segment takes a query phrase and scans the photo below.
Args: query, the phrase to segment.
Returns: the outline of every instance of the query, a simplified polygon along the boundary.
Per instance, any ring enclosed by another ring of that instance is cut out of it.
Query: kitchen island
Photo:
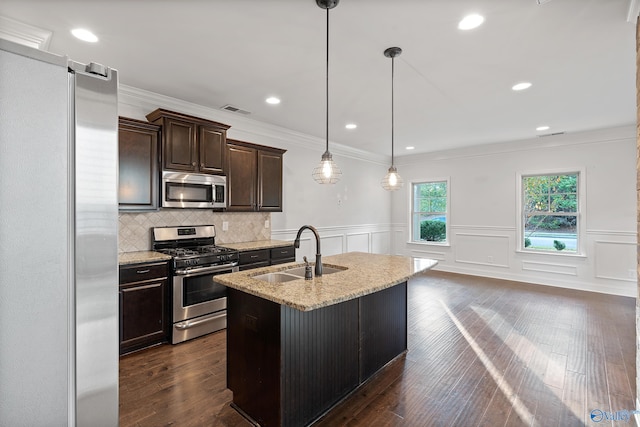
[[[280,283],[274,283],[254,278],[264,274],[284,271],[302,265],[293,263],[253,270],[216,276],[214,280],[228,287],[227,330],[227,386],[233,393],[233,406],[247,418],[262,426],[304,426],[315,421],[384,366],[407,349],[407,282],[409,278],[436,265],[435,260],[354,252],[326,257],[323,267],[333,267],[337,272],[308,280],[302,278]]]

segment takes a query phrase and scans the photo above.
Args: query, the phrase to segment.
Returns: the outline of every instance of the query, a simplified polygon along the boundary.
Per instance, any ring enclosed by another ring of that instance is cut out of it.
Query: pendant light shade
[[[315,181],[321,184],[334,184],[340,180],[342,173],[340,169],[333,160],[328,146],[329,142],[329,10],[338,5],[339,0],[316,0],[316,4],[321,8],[327,10],[326,23],[326,150],[322,156],[320,164],[314,169],[312,175]]]
[[[402,187],[404,183],[403,179],[400,177],[394,164],[394,58],[402,53],[402,49],[398,47],[390,47],[384,51],[385,57],[390,57],[392,61],[392,68],[391,101],[392,99],[391,106],[391,165],[388,170],[388,172],[384,177],[381,182],[382,187],[386,190],[390,191],[394,191]]]

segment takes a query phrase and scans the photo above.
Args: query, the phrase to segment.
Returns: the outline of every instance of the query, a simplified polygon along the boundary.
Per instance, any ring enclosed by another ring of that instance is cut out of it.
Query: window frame
[[[451,214],[451,192],[450,177],[440,177],[438,178],[420,179],[412,180],[408,186],[409,200],[409,231],[409,238],[407,243],[417,245],[451,246],[450,232]],[[446,226],[445,230],[446,236],[445,240],[440,242],[430,241],[419,241],[413,240],[413,234],[414,226],[413,222],[414,216],[414,199],[413,194],[414,185],[419,184],[434,183],[438,183],[442,182],[446,183],[446,203],[447,207],[445,212],[446,218]]]
[[[563,168],[517,172],[516,175],[516,239],[516,252],[530,254],[539,254],[556,256],[575,257],[586,257],[586,187],[586,171],[584,167],[574,167],[570,168]],[[576,234],[577,240],[575,252],[571,252],[544,250],[529,249],[524,247],[524,197],[523,178],[527,177],[536,176],[570,175],[577,174],[577,200],[578,198],[576,217],[577,221]]]

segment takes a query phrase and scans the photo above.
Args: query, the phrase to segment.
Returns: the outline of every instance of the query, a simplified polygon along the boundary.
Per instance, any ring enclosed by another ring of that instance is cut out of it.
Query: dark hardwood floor
[[[594,423],[589,416],[593,410],[613,412],[635,409],[635,299],[432,271],[409,281],[409,351],[389,365],[314,425],[319,426],[579,426],[583,425],[602,426],[635,425],[635,420]],[[223,331],[174,346],[163,345],[122,357],[120,361],[120,426],[250,426],[230,405],[232,394],[226,388],[225,355],[226,335]]]

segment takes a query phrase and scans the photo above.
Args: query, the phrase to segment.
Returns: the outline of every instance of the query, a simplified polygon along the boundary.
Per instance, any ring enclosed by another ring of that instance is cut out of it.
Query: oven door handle
[[[209,322],[214,321],[226,316],[226,312],[214,316],[210,316],[199,320],[191,321],[192,320],[177,323],[174,325],[176,329],[184,330],[198,326]]]
[[[222,272],[226,270],[233,272],[237,271],[238,262],[221,265],[205,267],[189,269],[184,269],[176,270],[175,274],[181,277],[190,277],[195,275],[199,275],[209,273]]]

